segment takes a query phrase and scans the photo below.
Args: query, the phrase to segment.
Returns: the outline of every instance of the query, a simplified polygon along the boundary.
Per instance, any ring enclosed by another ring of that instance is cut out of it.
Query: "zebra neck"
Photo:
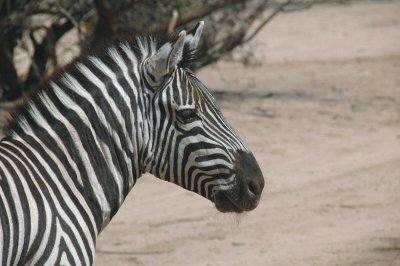
[[[142,151],[144,121],[143,116],[144,96],[135,86],[121,91],[122,86],[115,85],[123,82],[117,78],[123,76],[116,73],[115,80],[92,80],[92,86],[84,86],[87,82],[72,69],[60,79],[50,82],[49,87],[28,103],[28,107],[19,116],[11,129],[9,139],[4,141],[8,146],[15,145],[20,149],[18,157],[26,161],[27,167],[41,165],[37,169],[33,169],[27,178],[33,179],[39,178],[53,187],[60,188],[53,193],[74,198],[76,196],[75,204],[86,204],[90,209],[96,221],[97,229],[100,231],[117,211],[128,193],[142,173]],[[90,78],[90,72],[83,73],[81,68],[80,73],[85,75],[86,79]]]

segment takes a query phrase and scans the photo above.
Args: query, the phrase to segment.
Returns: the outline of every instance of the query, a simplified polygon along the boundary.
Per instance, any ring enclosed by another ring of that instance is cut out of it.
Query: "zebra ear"
[[[190,48],[192,49],[196,49],[199,43],[202,33],[204,25],[204,21],[200,21],[193,30],[189,32],[185,39],[185,43],[188,43]]]
[[[164,44],[157,52],[146,60],[144,65],[145,71],[146,80],[150,85],[155,86],[159,85],[164,79],[166,75],[171,73],[177,66],[182,59],[184,43],[185,43],[186,31],[180,32],[177,40],[174,44],[168,43]]]
[[[174,44],[172,48],[172,50],[169,56],[168,63],[168,67],[170,72],[172,72],[177,66],[182,59],[184,46],[185,42],[186,35],[186,31],[181,31],[178,36],[178,38],[176,42]]]
[[[166,43],[153,55],[146,60],[145,63],[145,72],[146,79],[149,83],[149,84],[153,86],[156,85],[161,82],[163,77],[168,73],[167,64],[168,57],[170,52],[172,48],[170,43]]]

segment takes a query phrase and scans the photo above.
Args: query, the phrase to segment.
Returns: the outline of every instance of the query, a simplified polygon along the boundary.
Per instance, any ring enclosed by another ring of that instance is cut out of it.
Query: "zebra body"
[[[93,265],[96,237],[115,214],[138,178],[145,172],[149,172],[162,179],[172,182],[212,200],[220,211],[248,211],[257,206],[264,183],[260,169],[254,159],[238,136],[226,122],[216,106],[213,98],[207,89],[184,64],[198,43],[204,25],[201,21],[192,33],[181,32],[177,38],[162,41],[153,37],[143,37],[131,41],[119,40],[100,52],[79,59],[50,81],[47,86],[31,99],[10,124],[8,134],[0,143],[0,262],[5,265]]]

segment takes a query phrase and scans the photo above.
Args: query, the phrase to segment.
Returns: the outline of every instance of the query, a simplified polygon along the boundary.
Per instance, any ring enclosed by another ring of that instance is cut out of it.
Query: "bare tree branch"
[[[264,26],[270,22],[274,17],[284,10],[285,7],[292,3],[292,1],[290,0],[288,1],[287,1],[278,6],[267,18],[263,20],[260,24],[247,38],[243,40],[242,44],[246,43],[253,39],[261,30]]]
[[[34,53],[32,59],[31,65],[28,74],[27,79],[23,82],[23,86],[20,86],[20,91],[16,93],[22,93],[22,91],[30,88],[33,84],[37,84],[41,82],[44,74],[46,70],[46,65],[50,58],[51,59],[56,62],[55,45],[58,40],[67,32],[75,26],[70,20],[61,24],[56,23],[52,24],[49,28],[44,28],[46,31],[44,38],[39,43],[35,38],[33,32],[30,33],[30,38],[34,46]]]
[[[168,25],[168,29],[167,31],[168,33],[172,33],[175,29],[178,21],[179,14],[177,10],[175,9],[174,8],[170,22]]]
[[[38,84],[51,71],[52,67],[57,67],[58,60],[55,49],[59,39],[71,29],[77,28],[79,34],[80,48],[87,48],[92,47],[116,34],[129,32],[130,36],[141,33],[173,32],[176,28],[183,27],[197,20],[206,19],[208,26],[199,45],[199,49],[203,51],[204,56],[200,57],[199,68],[217,61],[237,47],[250,41],[272,20],[281,12],[292,12],[310,8],[316,4],[331,2],[346,2],[350,0],[288,0],[284,2],[271,0],[216,0],[200,2],[179,0],[163,1],[126,0],[90,0],[70,1],[38,0],[34,1],[26,0],[0,1],[0,68],[0,90],[12,90],[15,95]],[[27,47],[27,40],[22,36],[29,36],[33,45],[33,53],[28,72],[18,76],[14,62],[14,51],[18,51],[17,47]],[[39,38],[35,31],[39,29],[45,33]],[[269,15],[264,12],[268,9],[272,10]],[[42,18],[49,18],[45,22]]]
[[[81,27],[78,21],[74,18],[70,12],[62,7],[59,7],[59,9],[60,13],[64,15],[71,23],[77,30],[78,31],[79,43],[82,45],[84,41],[84,38]]]
[[[219,9],[234,5],[240,3],[246,2],[248,0],[222,0],[208,6],[204,6],[204,7],[191,13],[189,13],[180,17],[177,24],[180,25],[186,24],[193,21],[206,16]]]
[[[193,12],[189,13],[179,16],[177,23],[177,27],[179,27],[183,25],[194,21],[202,18],[208,15],[209,15],[217,10],[240,3],[242,3],[247,1],[249,0],[221,0],[212,4],[204,6],[199,9],[194,10]],[[164,25],[162,25],[158,27],[154,27],[149,31],[152,32],[162,32],[167,30],[167,27]]]
[[[91,42],[90,41],[91,46],[94,46],[103,40],[110,37],[114,35],[116,31],[116,15],[107,1],[103,0],[93,0],[97,11],[97,22],[95,26]]]

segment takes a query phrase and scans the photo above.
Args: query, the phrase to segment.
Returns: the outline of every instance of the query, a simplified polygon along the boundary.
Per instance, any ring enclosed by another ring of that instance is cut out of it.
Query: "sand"
[[[270,23],[250,45],[260,66],[246,67],[234,62],[225,62],[203,69],[199,74],[201,80],[212,88],[224,113],[253,151],[263,171],[267,185],[258,209],[243,215],[223,214],[217,212],[212,203],[175,185],[161,181],[149,175],[143,176],[132,190],[121,209],[98,239],[96,265],[257,265],[389,265],[400,265],[400,1],[361,2],[343,5],[322,5],[300,12],[282,14]]]

